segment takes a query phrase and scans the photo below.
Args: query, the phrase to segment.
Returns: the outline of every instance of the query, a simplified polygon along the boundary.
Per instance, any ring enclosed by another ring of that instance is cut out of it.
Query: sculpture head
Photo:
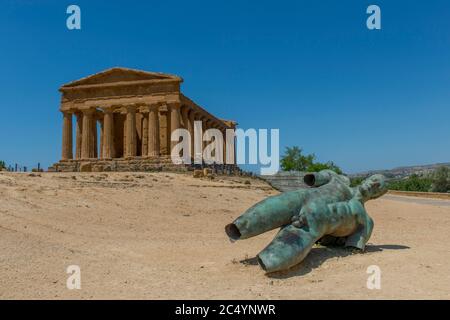
[[[379,174],[375,174],[364,180],[360,186],[357,187],[364,201],[375,199],[384,195],[387,191],[387,186],[386,179],[383,175]]]

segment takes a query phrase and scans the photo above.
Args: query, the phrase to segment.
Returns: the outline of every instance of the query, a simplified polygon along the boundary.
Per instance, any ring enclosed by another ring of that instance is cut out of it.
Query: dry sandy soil
[[[34,174],[20,173],[0,173],[0,299],[108,299],[113,298],[132,299],[281,299],[407,299],[450,298],[450,201],[425,201],[389,196],[367,203],[367,209],[375,221],[375,228],[366,253],[354,254],[344,249],[315,247],[305,261],[289,271],[268,276],[255,263],[254,257],[272,239],[274,232],[231,244],[223,231],[224,226],[256,202],[277,192],[259,180],[240,178],[195,179],[187,175],[159,173]],[[68,290],[66,268],[70,265],[79,265],[81,269],[81,290]],[[378,265],[382,272],[380,290],[369,290],[366,286],[369,265]]]

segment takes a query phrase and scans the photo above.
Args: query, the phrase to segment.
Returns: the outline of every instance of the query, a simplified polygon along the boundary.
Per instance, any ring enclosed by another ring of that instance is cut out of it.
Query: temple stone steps
[[[63,160],[49,167],[48,171],[53,172],[106,172],[110,171],[125,172],[136,171],[134,172],[153,171],[184,172],[193,170],[198,167],[205,168],[210,168],[218,172],[229,174],[239,174],[241,171],[236,165],[222,165],[216,164],[214,165],[174,164],[170,157],[158,157],[160,158],[122,159],[105,160],[101,159],[73,160]]]

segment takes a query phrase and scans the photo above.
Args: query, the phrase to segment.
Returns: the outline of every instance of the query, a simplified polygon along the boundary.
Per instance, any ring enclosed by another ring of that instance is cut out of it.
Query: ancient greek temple
[[[180,77],[167,74],[142,71],[124,68],[113,68],[64,85],[59,90],[62,94],[60,110],[63,115],[62,146],[62,159],[48,169],[52,171],[124,171],[175,170],[186,168],[185,164],[175,164],[171,161],[170,153],[175,142],[171,141],[171,132],[179,127],[189,130],[192,146],[194,142],[194,121],[201,121],[203,131],[212,128],[219,129],[225,136],[225,129],[235,129],[237,123],[217,118],[181,93],[180,84],[184,81]],[[191,157],[194,158],[194,148],[190,148]],[[225,158],[226,150],[222,153]]]

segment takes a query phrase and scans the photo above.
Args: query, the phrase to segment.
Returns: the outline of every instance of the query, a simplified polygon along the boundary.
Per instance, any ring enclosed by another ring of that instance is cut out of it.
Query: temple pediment
[[[149,80],[171,80],[175,82],[183,82],[182,78],[177,76],[168,74],[153,72],[149,72],[138,70],[125,68],[115,67],[86,77],[63,85],[61,89],[79,86],[109,84],[123,82],[148,81]]]

